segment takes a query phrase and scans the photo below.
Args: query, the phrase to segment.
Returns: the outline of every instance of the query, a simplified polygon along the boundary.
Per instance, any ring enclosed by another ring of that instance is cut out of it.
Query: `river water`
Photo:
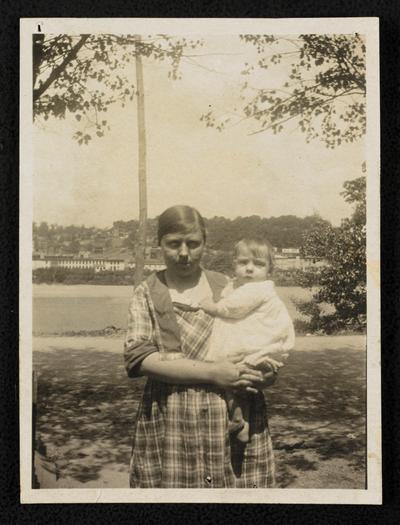
[[[73,285],[42,284],[33,286],[33,333],[58,333],[70,331],[97,330],[110,326],[126,328],[128,304],[133,291],[132,286]],[[308,297],[308,292],[300,287],[277,287],[278,293],[286,305],[293,319],[299,316],[292,299],[303,299]]]

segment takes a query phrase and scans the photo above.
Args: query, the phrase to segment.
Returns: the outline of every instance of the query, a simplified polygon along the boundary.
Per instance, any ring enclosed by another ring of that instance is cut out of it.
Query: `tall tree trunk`
[[[138,136],[138,170],[139,192],[139,222],[138,239],[135,250],[135,268],[134,285],[136,286],[142,282],[145,258],[146,236],[147,206],[146,175],[146,143],[145,126],[144,103],[143,69],[140,45],[141,37],[137,35],[137,41],[139,44],[136,48],[136,74],[137,96],[137,114]]]

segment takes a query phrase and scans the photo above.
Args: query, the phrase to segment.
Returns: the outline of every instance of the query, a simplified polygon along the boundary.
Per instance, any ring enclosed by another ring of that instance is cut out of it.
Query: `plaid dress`
[[[262,393],[251,395],[250,421],[250,442],[244,445],[229,435],[227,407],[223,390],[211,385],[174,385],[148,379],[135,423],[130,470],[130,487],[135,488],[262,488],[274,486],[274,467],[273,452],[268,427],[265,401]],[[172,314],[179,330],[180,350],[189,359],[204,360],[207,350],[207,342],[211,333],[213,318],[202,311],[186,311],[168,302],[168,288],[161,289],[162,301],[154,300],[157,295],[151,294],[151,288],[156,281],[149,279],[136,288],[130,305],[127,335],[125,345],[125,357],[128,373],[134,369],[138,361],[137,354],[142,360],[153,351],[167,352],[168,338],[163,337],[163,329],[167,332],[169,327],[164,318]],[[163,286],[158,282],[158,289]]]

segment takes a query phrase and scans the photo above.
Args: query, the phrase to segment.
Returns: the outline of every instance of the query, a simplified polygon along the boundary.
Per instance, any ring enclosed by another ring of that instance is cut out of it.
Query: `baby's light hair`
[[[262,238],[253,237],[251,238],[244,238],[237,242],[234,247],[234,258],[236,259],[239,255],[242,250],[250,251],[253,257],[267,260],[268,265],[269,273],[272,273],[274,268],[274,252],[272,244],[266,239]]]

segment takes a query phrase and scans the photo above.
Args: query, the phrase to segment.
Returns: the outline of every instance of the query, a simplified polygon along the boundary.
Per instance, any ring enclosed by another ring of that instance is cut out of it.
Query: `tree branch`
[[[337,44],[333,44],[336,49],[336,57],[338,65],[343,69],[343,65],[344,66],[349,75],[353,77],[353,80],[356,85],[365,92],[365,86],[359,79],[360,76],[366,76],[361,74],[358,69],[351,63],[348,60],[341,51]]]
[[[231,76],[227,73],[223,72],[210,68],[199,63],[195,60],[192,58],[191,58],[188,56],[183,55],[182,58],[185,59],[190,64],[196,67],[198,67],[205,70],[209,72],[216,73],[220,75],[227,76]]]
[[[350,91],[345,91],[337,95],[331,96],[331,98],[327,100],[319,101],[305,109],[309,110],[314,111],[318,106],[329,103],[336,99],[341,97],[346,96],[353,94],[352,90],[348,90]],[[289,117],[276,122],[274,122],[267,126],[261,129],[254,132],[249,133],[250,136],[266,131],[272,128],[272,127],[281,125],[292,119],[299,117],[300,113],[299,112],[291,115]],[[267,109],[265,112],[267,113]]]
[[[183,57],[196,57],[215,56],[241,56],[244,54],[242,53],[206,53],[202,54],[182,54]]]
[[[322,83],[316,83],[315,85],[303,88],[303,91],[300,93],[294,93],[282,100],[278,103],[274,102],[273,108],[275,110],[279,107],[287,105],[292,99],[294,99],[306,96],[308,91],[316,90]],[[272,109],[262,109],[255,112],[247,116],[242,118],[241,121],[247,120],[258,116],[266,113]],[[274,90],[268,90],[271,91],[277,91],[276,89]],[[264,130],[260,130],[260,132]],[[252,101],[257,99],[257,98]]]
[[[65,69],[68,64],[69,63],[76,58],[77,54],[86,41],[90,35],[82,35],[79,41],[71,50],[65,58],[61,64],[54,69],[46,80],[38,88],[33,90],[33,102],[36,102],[46,91]]]

